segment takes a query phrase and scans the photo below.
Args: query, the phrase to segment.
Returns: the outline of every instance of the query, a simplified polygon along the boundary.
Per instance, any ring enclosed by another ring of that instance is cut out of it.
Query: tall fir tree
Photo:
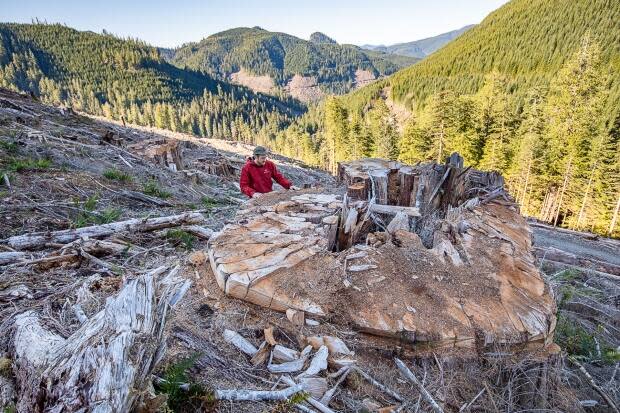
[[[563,223],[574,227],[579,220],[579,213],[582,204],[590,202],[591,178],[598,164],[597,153],[597,142],[601,141],[603,132],[602,114],[604,99],[604,80],[599,65],[600,49],[588,33],[583,38],[580,48],[565,65],[551,85],[546,109],[547,125],[546,132],[549,138],[549,144],[546,163],[551,184],[546,216],[555,224]]]

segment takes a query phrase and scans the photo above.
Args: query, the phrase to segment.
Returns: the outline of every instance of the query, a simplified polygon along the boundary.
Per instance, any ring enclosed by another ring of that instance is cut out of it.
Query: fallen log
[[[37,269],[44,270],[54,267],[68,264],[78,262],[81,257],[86,259],[102,267],[109,269],[110,265],[99,259],[94,256],[119,255],[131,248],[129,245],[99,240],[85,240],[79,239],[64,246],[59,250],[40,258],[29,260],[18,260],[7,267],[8,268],[31,266],[36,266]]]
[[[285,400],[297,393],[303,390],[302,385],[296,384],[282,390],[272,391],[248,390],[215,390],[214,397],[217,400],[240,401],[270,401]]]
[[[26,257],[26,253],[22,252],[0,252],[0,265],[5,265],[20,261],[21,261]]]
[[[214,232],[213,230],[197,225],[190,225],[188,226],[182,226],[180,229],[189,233],[199,238],[208,240],[209,239],[210,239]]]
[[[39,314],[32,310],[16,315],[13,327],[13,343],[14,374],[20,390],[17,401],[17,410],[33,412],[52,411],[74,412],[83,411],[110,412],[131,411],[138,402],[150,374],[164,354],[165,342],[163,335],[168,312],[183,296],[191,283],[177,276],[179,267],[175,268],[164,277],[159,277],[167,268],[161,267],[128,282],[117,295],[108,299],[104,308],[82,324],[80,328],[65,339],[45,327]]]
[[[51,232],[37,232],[14,236],[0,241],[0,242],[8,244],[12,249],[23,250],[42,248],[48,243],[54,243],[65,244],[76,240],[80,238],[101,238],[109,236],[113,234],[125,231],[130,232],[147,232],[177,226],[196,224],[203,222],[204,218],[199,212],[188,212],[183,214],[152,218],[143,219],[139,218],[105,224],[74,229],[70,229]]]
[[[312,349],[312,346],[308,346],[301,351],[300,357],[296,360],[279,364],[274,364],[270,361],[267,366],[268,370],[272,373],[291,373],[296,372],[302,370],[307,359]]]
[[[257,348],[242,336],[238,333],[232,330],[224,330],[223,336],[225,341],[231,344],[235,347],[240,351],[247,355],[252,357],[258,352]]]
[[[535,252],[541,259],[548,260],[586,269],[593,269],[597,271],[613,275],[615,275],[618,280],[620,275],[620,266],[612,263],[581,257],[561,250],[553,247],[535,247]]]

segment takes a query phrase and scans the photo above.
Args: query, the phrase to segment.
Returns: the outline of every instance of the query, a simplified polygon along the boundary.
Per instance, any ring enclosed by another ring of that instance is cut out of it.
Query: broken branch
[[[399,358],[395,358],[395,362],[399,370],[403,375],[406,378],[413,384],[417,387],[425,401],[431,406],[432,410],[436,413],[443,413],[443,410],[413,373]]]

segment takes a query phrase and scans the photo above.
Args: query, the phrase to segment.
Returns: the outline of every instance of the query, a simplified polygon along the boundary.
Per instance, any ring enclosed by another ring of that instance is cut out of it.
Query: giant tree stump
[[[228,225],[211,239],[209,249],[211,265],[220,286],[227,294],[277,311],[302,310],[315,316],[328,315],[330,319],[376,335],[395,338],[412,345],[423,343],[430,348],[447,347],[482,348],[496,344],[544,346],[551,341],[555,323],[555,303],[535,264],[529,227],[514,203],[503,190],[503,181],[500,175],[463,168],[461,157],[453,156],[444,166],[432,163],[413,166],[375,159],[361,160],[339,165],[339,179],[347,185],[347,197],[313,192],[267,195],[239,213],[236,224]]]

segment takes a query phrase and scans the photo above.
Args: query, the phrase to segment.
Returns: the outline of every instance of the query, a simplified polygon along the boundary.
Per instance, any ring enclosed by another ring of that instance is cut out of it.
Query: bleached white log
[[[254,356],[258,350],[255,346],[238,333],[234,331],[226,329],[223,334],[225,341],[233,345],[239,350],[249,356]]]
[[[22,252],[13,251],[9,252],[0,252],[0,265],[4,265],[20,261],[26,258],[26,253]]]
[[[368,264],[363,264],[361,265],[355,265],[348,267],[348,269],[346,270],[353,272],[359,272],[366,271],[372,269],[376,269],[377,267],[376,265]]]
[[[105,224],[74,229],[70,229],[50,232],[44,231],[19,235],[11,237],[2,241],[6,243],[13,249],[22,250],[42,248],[48,243],[55,243],[66,244],[80,238],[103,238],[119,232],[145,232],[182,225],[198,224],[204,221],[204,217],[199,212],[190,212],[176,215],[153,218],[139,218]]]
[[[307,346],[301,353],[299,358],[296,360],[279,364],[274,364],[270,362],[267,367],[271,373],[291,373],[299,371],[303,369],[304,365],[307,360],[310,353],[312,349],[312,346]]]
[[[298,379],[302,377],[315,376],[321,371],[327,369],[327,359],[329,352],[327,346],[323,345],[319,349],[315,355],[312,359],[310,365],[306,371],[297,376]]]
[[[351,260],[355,259],[364,258],[368,255],[365,251],[360,251],[355,253],[354,253],[346,256],[346,260]]]
[[[182,297],[189,287],[189,282],[178,276],[178,266],[163,277],[159,277],[167,268],[162,267],[127,282],[117,295],[107,299],[105,307],[87,321],[65,340],[43,326],[39,314],[32,310],[15,316],[12,341],[15,365],[14,371],[20,391],[17,402],[17,411],[33,411],[37,410],[71,412],[86,411],[100,413],[130,411],[136,404],[148,377],[162,357],[165,347],[163,335],[168,312]]]
[[[275,345],[272,351],[272,356],[273,360],[280,362],[288,362],[293,361],[299,358],[300,354],[299,352],[293,349],[288,348],[281,345]]]
[[[296,384],[282,390],[272,391],[250,390],[215,390],[214,397],[217,400],[242,401],[268,401],[285,400],[304,389],[301,384]]]
[[[181,230],[185,231],[199,238],[204,239],[209,239],[213,236],[214,232],[213,230],[201,226],[195,225],[191,225],[189,226],[183,226],[182,225]]]

